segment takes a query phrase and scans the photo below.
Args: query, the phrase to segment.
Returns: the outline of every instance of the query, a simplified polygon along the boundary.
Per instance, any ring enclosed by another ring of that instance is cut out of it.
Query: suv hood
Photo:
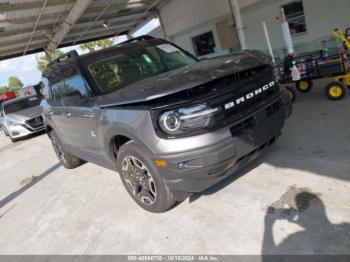
[[[40,106],[37,106],[33,107],[19,111],[14,113],[8,114],[6,114],[6,118],[8,118],[17,122],[22,123],[23,123],[28,120],[34,118],[41,116],[41,108]]]
[[[97,97],[100,107],[106,107],[131,104],[144,102],[163,97],[201,85],[221,77],[267,64],[262,56],[256,55],[254,53],[245,51],[239,53],[201,61],[189,67],[185,67],[139,81],[114,92]]]

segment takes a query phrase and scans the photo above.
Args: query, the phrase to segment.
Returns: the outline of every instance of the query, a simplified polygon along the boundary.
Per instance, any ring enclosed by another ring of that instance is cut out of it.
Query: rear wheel
[[[51,138],[52,145],[56,154],[56,155],[60,161],[60,162],[64,167],[68,169],[72,169],[77,167],[81,164],[81,160],[65,150],[63,147],[56,134],[53,130],[49,134],[50,140]]]
[[[339,81],[336,81],[329,83],[326,87],[325,91],[326,95],[330,100],[337,101],[341,100],[346,97],[347,93],[347,88],[344,83],[343,83]]]
[[[296,82],[296,87],[298,91],[302,93],[306,93],[310,91],[311,91],[313,84],[311,80],[307,79],[303,79]]]
[[[129,141],[119,149],[117,159],[117,168],[123,183],[128,192],[135,202],[143,208],[148,211],[157,213],[164,212],[175,204],[174,196],[172,191],[168,187],[159,173],[157,169],[149,157],[145,154],[141,150],[134,141]]]

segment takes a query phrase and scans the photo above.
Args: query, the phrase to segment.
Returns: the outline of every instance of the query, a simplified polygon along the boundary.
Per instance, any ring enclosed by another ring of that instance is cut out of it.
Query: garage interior
[[[166,213],[154,214],[143,211],[129,197],[116,173],[89,163],[73,170],[67,170],[59,165],[46,135],[34,136],[13,144],[0,132],[0,255],[61,254],[154,254],[269,255],[273,254],[292,255],[350,255],[350,163],[350,123],[347,116],[350,111],[349,97],[339,101],[329,101],[324,94],[324,88],[333,78],[315,80],[313,88],[307,95],[298,93],[291,118],[287,120],[281,136],[268,153],[261,156],[252,164],[215,186],[199,194],[195,194]],[[43,51],[50,55],[55,49],[120,35],[129,36],[153,18],[160,18],[160,27],[152,31],[150,35],[167,38],[200,58],[210,58],[231,53],[241,48],[239,31],[244,30],[247,47],[269,52],[261,22],[266,22],[270,33],[273,53],[281,62],[287,51],[279,23],[280,6],[296,1],[286,0],[212,1],[206,0],[166,0],[0,0],[0,61]],[[307,31],[293,37],[295,51],[299,54],[321,49],[334,50],[342,46],[331,35],[332,30],[337,27],[344,29],[350,26],[348,18],[350,2],[346,0],[336,0],[337,6],[325,0],[302,0]],[[197,50],[195,42],[210,38],[215,41],[207,51]],[[240,6],[242,27],[238,25],[233,8],[236,3]],[[317,8],[323,12],[333,9],[327,19],[313,12]]]

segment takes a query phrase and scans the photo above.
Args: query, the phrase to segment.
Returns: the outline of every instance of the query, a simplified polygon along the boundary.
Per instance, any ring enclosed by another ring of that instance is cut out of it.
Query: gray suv
[[[184,50],[173,44],[164,40],[144,36],[113,47],[96,52],[79,56],[74,51],[66,54],[51,63],[43,76],[43,82],[46,87],[47,100],[42,102],[44,122],[55,151],[62,164],[67,168],[74,168],[80,165],[82,161],[87,161],[119,172],[123,183],[132,198],[143,208],[152,212],[163,212],[178,202],[184,200],[190,193],[202,191],[231,175],[238,169],[250,162],[262,151],[270,146],[279,136],[285,120],[292,112],[291,104],[287,92],[278,86],[268,57],[256,51],[245,51],[222,57],[200,61]]]

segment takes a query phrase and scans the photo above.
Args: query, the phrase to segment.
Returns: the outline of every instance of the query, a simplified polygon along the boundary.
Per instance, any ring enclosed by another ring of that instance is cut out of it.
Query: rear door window
[[[77,91],[81,94],[82,98],[88,97],[89,93],[86,85],[84,80],[78,70],[75,66],[68,66],[60,69],[61,75],[60,80],[57,76],[54,80],[56,80],[51,86],[51,91],[49,95],[49,100],[50,104],[57,106],[62,106],[62,98],[65,96]]]
[[[85,98],[89,96],[89,94],[87,86],[85,82],[77,68],[74,66],[69,67],[65,68],[66,74],[64,82],[64,94],[62,95],[68,95],[76,91],[80,91],[78,92],[80,93],[82,98]]]
[[[56,83],[51,86],[50,103],[51,104],[56,106],[60,106],[62,105],[61,98],[63,97],[64,93],[64,80],[62,80]]]

